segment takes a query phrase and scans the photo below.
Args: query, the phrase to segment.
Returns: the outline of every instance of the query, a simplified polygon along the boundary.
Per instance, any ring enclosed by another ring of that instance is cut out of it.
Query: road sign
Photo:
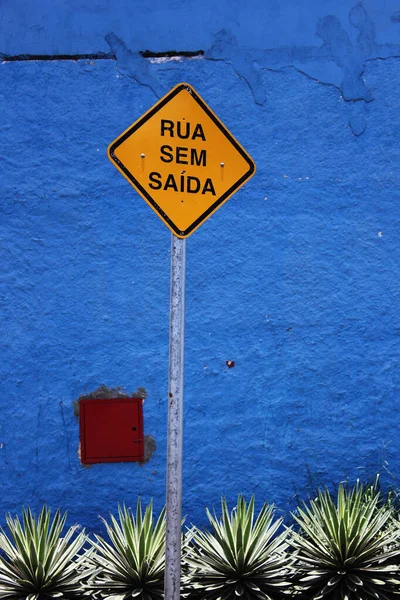
[[[181,82],[115,140],[108,148],[108,156],[113,163],[159,216],[172,232],[170,293],[171,297],[168,409],[167,474],[165,580],[165,600],[180,600],[182,477],[183,401],[185,298],[186,238],[241,187],[255,172],[255,163],[233,136],[191,86]]]
[[[192,87],[184,82],[176,86],[114,141],[108,147],[108,156],[113,163],[176,236],[184,238],[189,236],[245,183],[255,172],[255,163],[238,142]]]

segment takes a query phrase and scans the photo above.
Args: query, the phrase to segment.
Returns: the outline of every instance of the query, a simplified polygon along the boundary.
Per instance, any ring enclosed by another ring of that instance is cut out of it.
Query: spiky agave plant
[[[82,566],[83,556],[78,554],[87,540],[83,530],[74,538],[76,527],[71,527],[63,537],[61,537],[66,518],[66,512],[62,517],[58,509],[51,522],[51,511],[44,506],[37,519],[29,508],[22,510],[22,524],[17,516],[14,520],[9,514],[6,518],[7,525],[10,533],[10,537],[0,528],[0,547],[4,554],[0,559],[0,598],[16,600],[46,600],[52,598],[70,598],[80,596],[82,592],[81,580],[84,576]]]
[[[336,502],[327,490],[318,492],[317,498],[298,510],[293,516],[300,526],[300,531],[292,532],[290,542],[297,552],[296,560],[299,577],[299,585],[305,598],[333,600],[366,600],[372,598],[383,600],[389,600],[400,596],[400,585],[399,568],[396,563],[400,554],[399,537],[399,529],[394,522],[390,506],[380,505],[380,493],[371,486],[366,489],[358,482],[351,490],[340,484],[338,491]]]
[[[211,532],[192,528],[192,542],[187,547],[184,558],[190,569],[185,577],[185,583],[190,597],[208,600],[270,600],[282,597],[289,586],[289,575],[291,571],[291,557],[287,554],[286,531],[276,534],[283,519],[274,520],[274,507],[264,504],[256,519],[254,513],[254,495],[248,504],[243,496],[239,496],[236,508],[229,514],[226,500],[222,497],[222,518],[218,518],[207,509],[207,515],[212,528]]]
[[[95,535],[96,541],[90,541],[95,551],[90,558],[90,563],[97,571],[88,579],[87,587],[92,593],[103,598],[113,598],[113,600],[121,600],[133,597],[139,600],[151,600],[163,598],[165,562],[165,538],[166,524],[164,507],[156,522],[153,516],[152,502],[147,506],[143,515],[140,499],[138,499],[135,516],[124,506],[118,506],[119,521],[110,513],[110,523],[101,517],[106,529],[110,542],[105,541],[101,536]]]

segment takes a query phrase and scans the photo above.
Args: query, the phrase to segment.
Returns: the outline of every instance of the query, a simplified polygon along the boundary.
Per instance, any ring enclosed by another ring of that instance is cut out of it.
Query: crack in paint
[[[175,50],[159,52],[154,52],[148,50],[138,52],[145,58],[176,58],[180,57],[185,58],[196,58],[204,56],[204,50],[190,51],[177,51]]]
[[[6,55],[0,53],[0,59],[4,62],[18,62],[41,61],[68,61],[91,60],[116,60],[114,55],[110,53],[81,54],[69,55],[31,55],[27,54],[17,55]]]
[[[367,125],[364,106],[374,100],[373,92],[367,85],[363,77],[366,63],[378,60],[396,59],[400,58],[400,46],[392,44],[377,45],[375,25],[360,1],[349,11],[349,22],[358,33],[355,42],[351,40],[339,18],[333,15],[328,15],[318,20],[316,27],[316,34],[322,41],[321,46],[297,47],[286,47],[267,49],[249,49],[239,47],[236,37],[224,28],[214,35],[212,46],[208,50],[184,51],[171,50],[162,52],[153,52],[149,50],[134,52],[129,49],[121,38],[111,31],[105,38],[111,49],[111,53],[104,53],[73,55],[26,55],[10,56],[0,55],[3,62],[53,60],[117,60],[117,69],[140,85],[149,87],[158,99],[166,93],[152,68],[152,64],[164,64],[170,60],[201,58],[208,60],[224,62],[232,67],[236,74],[246,82],[250,89],[256,103],[262,107],[268,98],[262,78],[263,71],[281,72],[287,69],[293,69],[319,84],[332,86],[338,90],[346,103],[359,106],[349,109],[349,127],[355,136],[361,136]],[[392,16],[392,22],[400,22],[400,11]]]
[[[236,74],[247,83],[257,104],[263,106],[268,98],[262,79],[263,71],[281,72],[286,69],[290,68],[320,84],[332,86],[339,91],[344,101],[349,104],[349,126],[355,137],[364,134],[367,124],[364,106],[374,100],[373,92],[367,85],[363,77],[366,63],[375,60],[400,57],[400,45],[377,45],[375,25],[362,4],[358,3],[349,11],[349,23],[359,32],[354,44],[339,19],[333,15],[327,15],[319,20],[316,27],[316,34],[322,41],[321,46],[299,47],[286,47],[270,49],[247,49],[239,47],[235,36],[225,29],[215,34],[212,46],[204,52],[200,51],[194,54],[203,55],[206,60],[221,61],[231,65]],[[126,73],[140,84],[149,86],[159,98],[164,93],[157,78],[149,71],[149,65],[143,62],[145,56],[151,56],[146,52],[132,53],[115,34],[109,34],[106,38],[117,59],[119,70]],[[163,54],[164,58],[173,56],[171,52]],[[161,58],[163,53],[156,53]]]
[[[317,22],[316,35],[323,41],[321,46],[266,49],[239,49],[236,38],[226,30],[222,30],[215,35],[213,46],[204,54],[207,60],[220,60],[229,63],[238,75],[246,81],[250,88],[256,103],[262,106],[266,100],[266,93],[259,73],[266,70],[278,72],[291,67],[312,80],[325,85],[331,85],[338,89],[346,102],[366,104],[375,100],[372,91],[367,85],[363,78],[366,63],[377,59],[398,58],[400,54],[400,45],[377,45],[376,40],[375,24],[360,2],[350,10],[349,17],[350,24],[358,31],[356,42],[353,44],[338,18],[332,14],[322,18]],[[366,120],[360,109],[357,114],[350,114],[349,125],[354,135],[359,136],[366,130]]]

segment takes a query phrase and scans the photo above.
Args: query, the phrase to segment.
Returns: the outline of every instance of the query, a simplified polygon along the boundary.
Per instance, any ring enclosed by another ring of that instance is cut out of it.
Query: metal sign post
[[[190,235],[237,191],[255,172],[255,163],[244,149],[194,89],[188,83],[179,83],[109,145],[108,154],[111,161],[172,232],[169,373],[167,472],[165,600],[179,600],[180,589],[182,473],[184,338],[186,237]]]
[[[166,531],[165,600],[179,600],[180,596],[181,531],[182,509],[182,456],[183,434],[184,362],[185,297],[186,245],[186,239],[181,239],[172,234],[171,253],[170,323],[169,360],[168,428],[166,504]]]

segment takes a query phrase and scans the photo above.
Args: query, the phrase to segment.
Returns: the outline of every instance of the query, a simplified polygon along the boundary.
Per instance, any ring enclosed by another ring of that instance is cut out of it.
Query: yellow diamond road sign
[[[108,157],[176,236],[183,238],[187,237],[240,188],[255,172],[255,164],[252,159],[192,87],[184,82],[176,86],[114,141],[108,148]]]

